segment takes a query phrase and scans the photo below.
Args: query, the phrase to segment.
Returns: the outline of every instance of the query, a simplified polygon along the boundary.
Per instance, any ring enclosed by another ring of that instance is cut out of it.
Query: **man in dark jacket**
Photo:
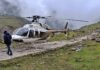
[[[11,42],[12,38],[10,34],[6,31],[4,31],[4,42],[6,45],[8,50],[7,53],[8,55],[12,55],[12,51],[10,47],[11,47]]]

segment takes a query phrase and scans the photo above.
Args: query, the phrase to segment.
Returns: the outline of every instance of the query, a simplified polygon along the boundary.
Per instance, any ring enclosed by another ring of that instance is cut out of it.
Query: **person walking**
[[[13,55],[11,48],[11,46],[12,36],[6,31],[4,31],[4,43],[6,44],[7,48],[7,54],[9,55]]]

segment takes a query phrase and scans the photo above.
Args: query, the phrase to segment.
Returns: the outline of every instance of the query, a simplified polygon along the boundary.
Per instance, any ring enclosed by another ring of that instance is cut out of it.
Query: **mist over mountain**
[[[10,0],[0,0],[0,15],[9,15],[16,16],[20,16],[20,9],[19,8],[21,7],[16,7],[18,6],[10,2]],[[17,4],[17,3],[16,2],[16,4]]]

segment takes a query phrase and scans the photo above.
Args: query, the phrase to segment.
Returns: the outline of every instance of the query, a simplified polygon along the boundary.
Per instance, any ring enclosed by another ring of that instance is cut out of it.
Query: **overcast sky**
[[[22,16],[30,16],[35,14],[44,15],[51,15],[53,11],[56,11],[56,16],[63,18],[78,19],[82,20],[86,20],[90,22],[89,23],[75,22],[68,21],[73,24],[74,23],[76,24],[74,25],[78,27],[88,24],[96,22],[94,21],[99,21],[100,19],[100,0],[19,0],[21,4],[22,12]]]
[[[85,20],[89,21],[89,23],[96,21],[99,21],[100,19],[100,0],[6,0],[8,1],[12,4],[16,5],[20,10],[21,14],[21,16],[26,16],[39,15],[48,16],[52,14],[52,12],[56,11],[56,15],[57,17],[66,18],[76,19]],[[82,23],[83,25],[88,23]],[[71,23],[73,23],[72,21]]]
[[[97,20],[100,16],[100,0],[19,0],[21,4],[20,4],[22,9],[23,15],[29,15],[31,16],[33,14],[48,15],[53,11],[56,11],[58,16],[62,17],[71,18],[81,19],[90,20]]]

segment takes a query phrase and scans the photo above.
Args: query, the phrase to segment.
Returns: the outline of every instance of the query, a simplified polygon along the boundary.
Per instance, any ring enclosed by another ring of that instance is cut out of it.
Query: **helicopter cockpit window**
[[[18,30],[19,31],[15,33],[18,35],[23,36],[27,36],[29,30],[27,29],[29,28],[22,28]]]

